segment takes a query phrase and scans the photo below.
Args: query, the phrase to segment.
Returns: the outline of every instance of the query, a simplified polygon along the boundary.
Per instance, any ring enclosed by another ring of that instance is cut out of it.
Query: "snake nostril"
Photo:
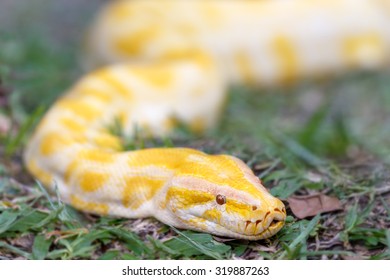
[[[257,210],[257,206],[252,206],[252,210],[255,211]]]

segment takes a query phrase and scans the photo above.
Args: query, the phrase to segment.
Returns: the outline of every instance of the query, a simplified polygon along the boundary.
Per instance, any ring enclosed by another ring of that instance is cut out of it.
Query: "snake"
[[[276,234],[285,225],[286,211],[284,203],[269,192],[247,164],[235,156],[207,154],[199,150],[180,147],[159,147],[125,151],[123,139],[108,129],[113,122],[118,123],[126,135],[133,135],[140,130],[145,137],[157,137],[169,135],[179,121],[195,131],[205,131],[215,126],[222,112],[228,86],[235,84],[268,86],[289,84],[298,79],[327,76],[332,73],[360,69],[378,69],[389,63],[390,37],[390,0],[242,0],[238,1],[202,0],[115,0],[106,4],[93,20],[85,39],[82,63],[88,72],[66,91],[47,111],[29,139],[24,150],[23,158],[28,171],[52,192],[57,191],[63,201],[82,211],[97,214],[133,219],[153,217],[169,226],[197,231],[230,238],[252,240],[266,239]]]

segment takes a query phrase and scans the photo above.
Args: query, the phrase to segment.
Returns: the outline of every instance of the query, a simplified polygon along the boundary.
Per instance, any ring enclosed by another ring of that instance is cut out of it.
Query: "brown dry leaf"
[[[338,198],[329,196],[322,194],[318,193],[318,194],[307,195],[303,196],[293,196],[288,198],[287,200],[293,213],[297,218],[302,219],[308,217],[317,215],[319,213],[329,212],[343,209],[342,208],[341,203]]]
[[[29,233],[29,234],[19,237],[16,238],[12,240],[10,240],[11,245],[20,247],[25,249],[29,249],[32,247],[34,239],[34,235]]]

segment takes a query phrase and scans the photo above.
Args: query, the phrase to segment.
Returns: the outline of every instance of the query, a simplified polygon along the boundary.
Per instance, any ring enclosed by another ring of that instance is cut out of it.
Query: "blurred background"
[[[388,68],[376,71],[358,71],[351,73],[344,73],[328,79],[300,81],[288,87],[256,88],[237,86],[230,88],[228,101],[219,126],[201,138],[183,129],[171,137],[174,145],[195,147],[211,153],[226,153],[235,155],[245,160],[272,190],[272,193],[285,199],[293,194],[308,194],[318,191],[334,195],[343,201],[345,211],[333,216],[325,216],[323,228],[332,228],[319,237],[321,241],[330,239],[342,232],[353,235],[352,246],[343,249],[359,251],[372,256],[385,247],[389,213],[390,197],[390,72]],[[86,28],[104,0],[0,0],[0,179],[9,178],[32,185],[34,181],[22,169],[21,152],[33,125],[57,98],[81,76],[80,56]],[[363,220],[352,225],[351,229],[343,228],[344,218],[348,219],[348,215],[366,215]],[[286,238],[288,230],[299,226],[297,222],[280,233],[287,243],[295,238]],[[370,233],[352,230],[363,224],[374,230]],[[374,233],[379,235],[377,240],[367,241]],[[358,205],[353,212],[347,212],[351,205]],[[361,244],[367,247],[361,251]],[[315,246],[314,241],[307,247]]]
[[[11,79],[14,84],[10,102],[15,106],[23,104],[21,110],[32,110],[42,103],[50,104],[56,96],[80,74],[80,66],[78,62],[78,57],[82,44],[85,28],[97,11],[103,0],[80,0],[60,1],[36,0],[29,1],[19,0],[0,0],[0,64],[2,68],[3,80]],[[17,117],[23,112],[16,111]]]
[[[240,129],[251,128],[243,133],[251,135],[253,126],[258,127],[260,132],[269,129],[291,133],[307,148],[323,155],[337,155],[343,157],[352,151],[356,151],[358,147],[387,161],[389,160],[390,134],[390,83],[387,69],[374,72],[359,72],[342,74],[328,80],[318,81],[300,81],[296,85],[285,88],[269,88],[251,89],[243,87],[233,88],[230,92],[240,92],[229,96],[233,100],[226,110],[221,127],[214,133],[232,133],[232,137],[240,134]],[[21,122],[40,105],[48,106],[81,75],[80,57],[86,30],[94,15],[105,0],[58,0],[54,1],[44,0],[0,0],[0,71],[3,82],[2,88],[3,102],[6,98],[14,120]]]

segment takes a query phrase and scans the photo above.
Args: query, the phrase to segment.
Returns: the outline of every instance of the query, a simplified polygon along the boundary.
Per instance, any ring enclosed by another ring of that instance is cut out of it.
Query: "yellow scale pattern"
[[[102,65],[109,65],[89,73],[56,102],[41,121],[25,149],[24,158],[28,171],[51,190],[57,186],[63,200],[81,210],[99,214],[136,218],[152,216],[171,226],[207,232],[218,235],[253,240],[271,237],[284,225],[286,214],[283,202],[269,194],[260,181],[244,163],[235,157],[223,155],[208,155],[197,150],[182,148],[158,148],[133,151],[123,151],[121,139],[111,134],[107,128],[118,119],[126,135],[132,135],[136,128],[152,136],[167,135],[173,128],[176,120],[197,131],[202,131],[214,125],[224,102],[226,87],[232,83],[246,83],[267,85],[290,83],[300,78],[359,68],[380,68],[390,62],[390,0],[299,0],[285,1],[263,0],[233,0],[229,1],[209,0],[157,0],[153,1],[127,0],[110,1],[97,17],[89,31],[84,64],[92,69]]]

